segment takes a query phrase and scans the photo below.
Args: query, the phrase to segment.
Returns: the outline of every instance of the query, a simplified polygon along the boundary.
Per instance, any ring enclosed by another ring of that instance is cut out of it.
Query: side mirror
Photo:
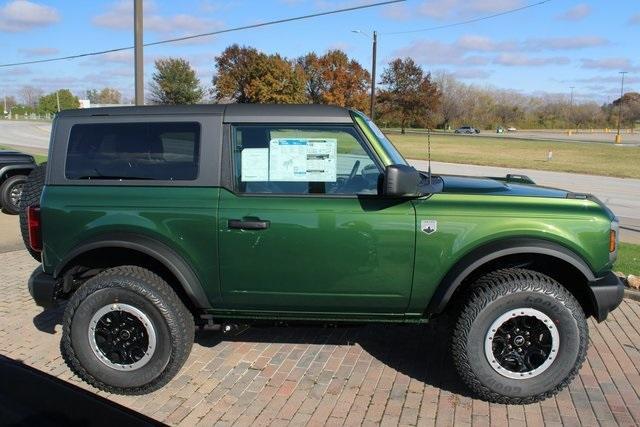
[[[418,185],[420,178],[419,172],[415,168],[405,165],[390,165],[385,168],[383,183],[383,195],[391,197],[413,197],[418,195]]]

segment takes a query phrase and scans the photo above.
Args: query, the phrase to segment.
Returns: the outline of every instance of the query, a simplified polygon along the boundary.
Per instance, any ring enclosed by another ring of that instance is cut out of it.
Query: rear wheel
[[[465,383],[481,398],[492,402],[512,404],[525,404],[542,400],[557,393],[568,385],[577,374],[586,356],[588,329],[585,317],[581,307],[572,294],[554,280],[540,273],[523,269],[507,269],[488,274],[479,280],[472,294],[463,305],[453,336],[452,349],[455,365]]]
[[[41,262],[41,253],[33,250],[30,246],[29,242],[28,227],[26,211],[29,206],[35,205],[39,205],[44,185],[46,170],[46,163],[42,163],[34,168],[28,176],[24,185],[20,201],[20,208],[19,212],[20,218],[20,227],[23,240],[26,248],[33,258]]]
[[[1,205],[5,213],[15,215],[19,213],[20,201],[24,185],[27,179],[27,177],[23,175],[15,175],[5,180],[0,189]]]
[[[81,379],[98,388],[112,393],[125,394],[144,394],[159,389],[178,373],[189,355],[194,340],[194,322],[191,314],[166,282],[148,270],[133,266],[124,266],[106,270],[87,281],[72,296],[65,310],[61,348],[66,363]]]

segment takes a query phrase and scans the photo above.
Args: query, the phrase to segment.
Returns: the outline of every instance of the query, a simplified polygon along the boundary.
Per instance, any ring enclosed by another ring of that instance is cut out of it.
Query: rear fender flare
[[[136,234],[111,233],[107,236],[95,237],[76,246],[66,256],[56,267],[53,274],[54,278],[58,278],[70,265],[74,259],[83,254],[95,249],[120,248],[138,251],[153,258],[162,264],[175,275],[179,283],[195,307],[208,310],[211,306],[199,278],[184,258],[165,244],[153,238]]]

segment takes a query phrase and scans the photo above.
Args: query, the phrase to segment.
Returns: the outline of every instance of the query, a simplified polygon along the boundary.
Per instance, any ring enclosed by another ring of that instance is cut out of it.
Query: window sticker
[[[337,139],[333,138],[275,138],[270,141],[269,154],[269,181],[337,182],[337,169],[336,165],[337,153]]]
[[[269,148],[244,148],[241,153],[241,181],[246,182],[265,182],[269,180]]]

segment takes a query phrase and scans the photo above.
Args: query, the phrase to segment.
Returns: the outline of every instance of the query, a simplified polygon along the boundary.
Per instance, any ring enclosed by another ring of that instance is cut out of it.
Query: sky
[[[465,25],[427,31],[409,31],[445,25],[493,14],[539,2],[541,0],[408,0],[401,3],[152,47],[145,48],[145,82],[149,82],[155,58],[182,56],[191,62],[205,88],[211,86],[215,57],[233,43],[255,47],[266,53],[277,53],[293,59],[310,51],[321,53],[338,47],[369,69],[371,62],[371,42],[369,37],[351,30],[359,30],[370,35],[374,30],[378,32],[378,77],[390,59],[411,56],[428,72],[448,71],[466,83],[515,90],[524,94],[568,94],[572,85],[576,101],[608,102],[620,96],[620,70],[628,71],[624,91],[640,90],[640,0],[614,0],[584,1],[554,0],[510,14]],[[133,0],[0,0],[0,64],[34,60],[133,45]],[[376,2],[372,0],[144,0],[144,41],[148,42]],[[30,85],[50,91],[66,87],[83,99],[86,90],[108,86],[118,88],[127,99],[133,96],[133,51],[128,51],[66,61],[0,68],[0,95],[17,95],[21,86]]]

